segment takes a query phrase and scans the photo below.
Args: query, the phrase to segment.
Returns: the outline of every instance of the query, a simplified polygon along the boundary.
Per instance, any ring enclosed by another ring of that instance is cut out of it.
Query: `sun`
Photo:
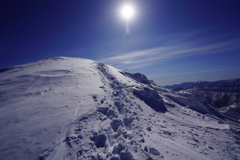
[[[135,15],[135,9],[133,5],[131,4],[125,4],[121,7],[120,12],[121,17],[127,21],[131,20]]]
[[[129,33],[129,29],[130,25],[134,20],[135,18],[136,20],[136,8],[134,4],[132,3],[128,3],[130,2],[126,3],[125,3],[121,5],[120,6],[118,12],[119,10],[119,15],[125,24],[126,26],[126,31],[128,35]]]

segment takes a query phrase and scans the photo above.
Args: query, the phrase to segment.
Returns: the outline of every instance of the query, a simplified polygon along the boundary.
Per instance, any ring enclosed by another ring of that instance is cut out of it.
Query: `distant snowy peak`
[[[200,88],[204,87],[208,88],[225,87],[240,87],[240,78],[236,78],[234,79],[230,79],[214,81],[203,81],[191,82],[187,82],[179,84],[169,85],[163,86],[164,88],[177,90],[190,89],[195,87]]]

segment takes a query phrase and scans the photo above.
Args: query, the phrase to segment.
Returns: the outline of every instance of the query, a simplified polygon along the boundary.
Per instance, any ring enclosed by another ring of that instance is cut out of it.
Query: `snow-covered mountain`
[[[238,78],[234,78],[236,79],[230,79],[214,81],[203,81],[191,82],[187,82],[179,84],[170,85],[162,86],[165,88],[175,90],[181,90],[195,88],[217,88],[222,87],[220,88],[226,87],[224,88],[229,87],[240,87],[240,79]]]
[[[207,81],[191,82],[183,83],[176,85],[169,86],[165,86],[163,87],[168,88],[176,92],[177,94],[184,95],[188,94],[191,98],[201,102],[214,108],[233,118],[237,118],[236,119],[240,118],[240,79],[229,79],[227,80],[222,80],[209,82]]]
[[[227,116],[196,99],[193,99],[191,94],[176,93],[171,90],[159,87],[142,74],[125,72],[104,64],[85,59],[75,58],[58,57],[0,70],[0,160],[7,160],[130,160],[177,160],[182,159],[187,160],[218,159],[240,159],[240,122]]]

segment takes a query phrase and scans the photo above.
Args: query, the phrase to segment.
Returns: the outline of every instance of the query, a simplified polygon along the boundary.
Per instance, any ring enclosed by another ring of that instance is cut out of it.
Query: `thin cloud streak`
[[[174,58],[187,57],[187,56],[212,54],[217,53],[230,51],[240,49],[240,44],[239,46],[240,39],[232,39],[230,40],[220,42],[216,42],[209,45],[200,45],[197,42],[193,43],[187,41],[178,43],[178,45],[167,45],[148,49],[144,50],[129,52],[121,55],[113,56],[112,56],[99,60],[101,62],[107,63],[113,65],[118,65],[122,64],[130,66],[138,64],[149,63],[146,65],[150,65],[160,61],[164,61],[173,59]]]
[[[222,71],[231,70],[229,69],[214,69],[210,70],[203,70],[199,71],[185,72],[170,74],[165,74],[162,76],[170,76],[175,75],[173,76],[180,75],[186,75],[193,74],[204,73],[211,72]]]
[[[216,72],[229,70],[231,69],[214,69],[210,70],[202,70],[198,71],[184,72],[169,74],[159,73],[155,75],[151,75],[147,77],[150,78],[157,78],[158,77],[159,78],[161,74],[161,78],[162,77],[170,76],[183,75],[196,74],[203,73],[212,72]]]
[[[134,65],[130,64],[126,64],[122,63],[122,64],[115,65],[116,68],[124,70],[127,68],[129,68],[127,69],[131,71],[132,70],[143,68],[149,67],[150,66],[154,64],[152,63],[139,63]]]

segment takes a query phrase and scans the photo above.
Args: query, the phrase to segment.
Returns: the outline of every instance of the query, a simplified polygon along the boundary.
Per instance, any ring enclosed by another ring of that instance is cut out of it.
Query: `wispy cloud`
[[[135,66],[142,67],[142,65],[147,66],[152,65],[161,61],[171,60],[171,59],[203,54],[211,54],[230,51],[240,49],[240,39],[231,39],[223,41],[216,40],[209,42],[209,37],[200,38],[196,38],[197,35],[204,32],[195,32],[183,34],[177,34],[174,39],[174,35],[167,37],[166,35],[166,42],[156,47],[140,50],[133,51],[116,55],[112,55],[99,60],[99,61],[116,66],[131,66],[137,68]],[[208,40],[208,44],[200,43]],[[160,41],[164,40],[163,36]],[[168,39],[171,37],[172,41]]]
[[[231,68],[225,68],[215,69],[197,70],[189,71],[177,72],[177,73],[172,70],[165,70],[164,72],[151,75],[148,76],[149,79],[155,79],[155,82],[160,85],[175,84],[185,82],[203,80],[215,80],[231,78],[237,78],[235,77],[224,77],[224,74],[231,71],[235,70],[239,70],[238,69],[237,67],[233,68],[235,67]],[[214,75],[220,75],[217,73],[221,73],[221,76],[212,76],[214,77],[209,76],[209,74]],[[220,78],[215,78],[218,77]]]
[[[173,76],[180,75],[185,75],[194,74],[205,73],[210,72],[223,71],[230,70],[233,68],[229,69],[217,69],[205,70],[195,71],[187,72],[183,72],[171,74],[165,74],[162,76],[168,76],[175,75]]]

